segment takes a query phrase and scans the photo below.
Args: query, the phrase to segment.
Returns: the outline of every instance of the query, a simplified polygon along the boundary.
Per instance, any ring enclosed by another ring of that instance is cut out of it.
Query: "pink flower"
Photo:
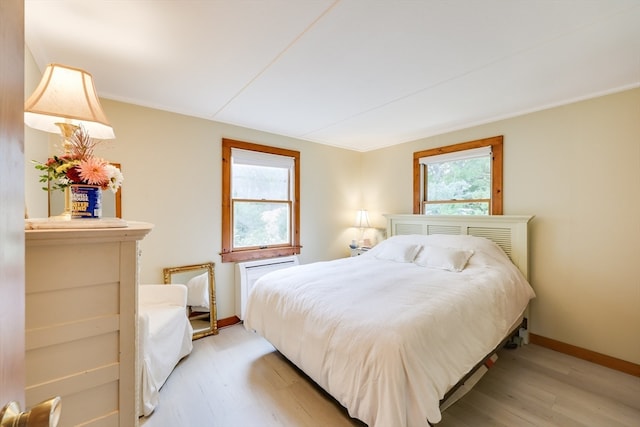
[[[98,185],[102,186],[109,178],[107,171],[105,167],[107,164],[103,159],[91,157],[81,161],[77,168],[78,168],[81,179],[91,185]]]

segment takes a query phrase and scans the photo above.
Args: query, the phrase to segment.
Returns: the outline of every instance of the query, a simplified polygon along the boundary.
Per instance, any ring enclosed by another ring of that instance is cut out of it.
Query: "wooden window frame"
[[[222,248],[221,255],[222,262],[236,262],[254,260],[299,254],[301,249],[300,240],[300,153],[297,151],[223,138],[222,143]],[[280,245],[273,247],[232,250],[233,224],[231,186],[231,154],[232,148],[240,149],[290,157],[294,159],[294,185],[291,210],[291,245]]]
[[[442,147],[415,152],[413,154],[413,214],[423,214],[422,209],[423,195],[421,191],[421,171],[420,158],[437,155],[445,154],[477,148],[490,146],[492,151],[492,185],[490,208],[489,207],[490,215],[503,215],[503,141],[504,137],[502,135],[493,137],[475,140]]]

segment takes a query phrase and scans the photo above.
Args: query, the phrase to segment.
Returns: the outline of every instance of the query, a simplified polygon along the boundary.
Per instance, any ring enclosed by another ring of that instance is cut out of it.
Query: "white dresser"
[[[80,425],[89,427],[137,427],[136,402],[138,394],[135,388],[138,267],[138,243],[150,232],[152,224],[129,222],[127,228],[73,229],[42,229],[25,231],[26,265],[26,401],[27,408],[54,396],[62,396],[62,409],[59,427]]]

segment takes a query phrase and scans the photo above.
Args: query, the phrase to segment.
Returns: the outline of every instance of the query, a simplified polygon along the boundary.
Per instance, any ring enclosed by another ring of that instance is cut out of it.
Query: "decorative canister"
[[[76,184],[70,185],[71,191],[71,219],[88,219],[101,218],[102,214],[102,191],[99,186]]]

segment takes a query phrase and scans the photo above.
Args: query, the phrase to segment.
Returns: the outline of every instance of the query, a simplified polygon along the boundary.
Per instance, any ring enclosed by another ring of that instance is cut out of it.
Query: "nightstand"
[[[370,249],[371,248],[365,247],[360,247],[356,248],[350,248],[351,257],[357,256],[361,255]]]

